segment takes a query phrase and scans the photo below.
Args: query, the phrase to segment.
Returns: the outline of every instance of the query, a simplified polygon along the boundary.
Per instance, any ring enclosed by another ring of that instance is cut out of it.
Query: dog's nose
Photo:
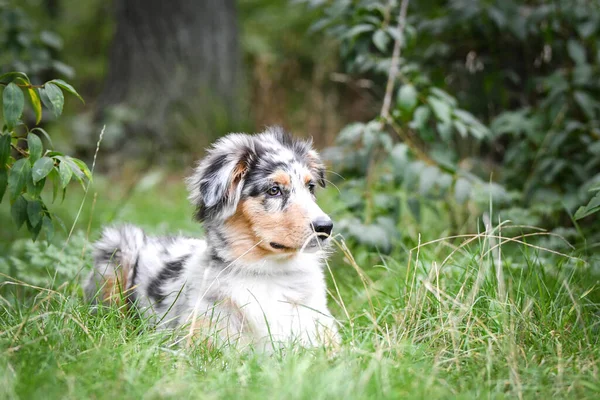
[[[327,238],[331,233],[333,228],[333,224],[332,220],[326,217],[320,217],[313,221],[312,225],[314,230],[318,235],[321,240]]]

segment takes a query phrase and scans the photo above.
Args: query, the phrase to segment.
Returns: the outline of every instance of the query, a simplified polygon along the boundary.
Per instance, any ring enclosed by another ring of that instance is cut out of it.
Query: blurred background
[[[487,230],[486,225],[510,221],[514,234],[542,230],[549,233],[535,242],[550,248],[595,255],[599,244],[600,174],[600,3],[595,0],[514,1],[510,0],[429,0],[410,2],[403,15],[402,1],[300,0],[124,0],[0,0],[0,72],[25,71],[35,85],[58,77],[73,85],[86,102],[67,96],[63,114],[58,118],[45,111],[41,125],[50,135],[54,148],[92,164],[101,130],[105,127],[95,166],[94,181],[88,191],[73,182],[61,202],[47,193],[50,212],[56,213],[54,245],[71,236],[77,241],[72,254],[62,248],[61,257],[80,257],[82,243],[95,237],[101,225],[125,221],[139,224],[154,233],[181,232],[197,235],[202,229],[193,223],[182,180],[210,142],[231,131],[256,132],[278,123],[298,136],[311,137],[327,159],[332,184],[320,198],[360,261],[379,259],[385,253],[400,259],[419,241]],[[67,265],[42,249],[48,238],[32,243],[24,226],[18,231],[12,222],[7,197],[0,206],[0,269],[12,275],[27,274],[34,264],[46,272],[48,263]],[[35,126],[35,114],[26,109],[23,119],[26,125]],[[399,64],[388,85],[394,57]],[[381,110],[386,94],[390,101],[388,110]],[[395,58],[395,43],[402,44]]]

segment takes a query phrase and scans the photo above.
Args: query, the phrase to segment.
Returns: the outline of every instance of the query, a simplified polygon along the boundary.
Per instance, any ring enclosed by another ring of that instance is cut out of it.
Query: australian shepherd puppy
[[[150,237],[137,227],[106,228],[95,246],[95,264],[85,288],[86,295],[95,301],[107,302],[125,300],[160,327],[183,327],[195,337],[207,338],[210,343],[235,343],[268,350],[286,343],[297,342],[304,346],[335,345],[339,340],[335,321],[327,307],[323,265],[333,226],[331,219],[315,203],[316,186],[325,186],[324,166],[309,142],[292,138],[280,128],[276,127],[257,135],[231,134],[220,139],[215,143],[187,181],[191,201],[196,208],[195,217],[204,224],[206,240],[183,237]]]

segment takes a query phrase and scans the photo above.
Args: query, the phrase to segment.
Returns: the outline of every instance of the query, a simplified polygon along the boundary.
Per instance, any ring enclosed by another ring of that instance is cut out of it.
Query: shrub
[[[339,186],[353,201],[350,205],[351,214],[358,215],[363,225],[380,224],[382,236],[386,226],[400,232],[398,213],[408,209],[417,219],[423,206],[448,209],[454,232],[465,223],[464,218],[474,212],[479,215],[492,204],[503,219],[518,217],[519,222],[553,228],[557,226],[569,227],[575,233],[573,217],[580,218],[580,233],[593,235],[590,215],[600,210],[600,195],[593,196],[600,180],[600,103],[594,100],[600,91],[600,58],[596,56],[600,21],[589,3],[560,1],[549,4],[535,2],[487,1],[412,2],[406,10],[401,8],[409,2],[353,1],[334,0],[323,5],[323,16],[314,29],[323,29],[339,41],[344,71],[359,79],[370,79],[372,89],[384,104],[381,114],[368,123],[350,125],[340,133],[336,147],[328,152],[338,171],[350,179]],[[466,202],[469,212],[461,214],[459,205]]]
[[[41,195],[47,179],[53,182],[53,202],[61,192],[63,197],[70,181],[74,178],[85,184],[85,180],[91,180],[91,173],[84,162],[57,151],[45,150],[42,138],[46,140],[46,147],[52,147],[51,139],[45,130],[40,127],[30,129],[21,120],[24,109],[26,92],[36,117],[36,124],[40,123],[42,116],[42,102],[57,118],[62,112],[64,101],[63,90],[81,98],[72,86],[60,79],[51,80],[42,85],[33,85],[26,74],[21,72],[10,72],[0,76],[0,84],[3,88],[2,95],[2,104],[4,125],[0,134],[0,202],[4,200],[5,193],[11,204],[11,214],[17,229],[25,224],[33,239],[43,230],[50,241],[54,231],[53,220],[60,221],[51,214]]]
[[[44,240],[34,242],[28,239],[21,239],[14,241],[6,255],[0,257],[0,274],[43,288],[56,288],[65,282],[72,282],[82,274],[82,270],[86,272],[91,264],[91,250],[83,231],[79,231],[74,233],[63,248],[59,247]]]

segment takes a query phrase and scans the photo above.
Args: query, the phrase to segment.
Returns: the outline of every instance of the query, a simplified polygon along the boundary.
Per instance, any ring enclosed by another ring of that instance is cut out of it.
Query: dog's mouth
[[[329,237],[325,238],[313,238],[302,246],[298,247],[291,247],[275,242],[270,242],[269,244],[273,249],[290,252],[295,252],[302,251],[311,253],[321,248],[325,243]]]
[[[270,246],[275,249],[280,250],[295,250],[295,249],[275,242],[270,242]]]

